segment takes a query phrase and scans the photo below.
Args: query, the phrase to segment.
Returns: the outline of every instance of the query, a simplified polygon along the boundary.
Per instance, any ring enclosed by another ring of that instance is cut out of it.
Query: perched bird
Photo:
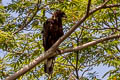
[[[47,19],[43,25],[43,46],[45,51],[47,51],[63,34],[64,36],[62,25],[62,18],[67,16],[65,14],[65,13],[60,10],[57,10],[53,13],[52,18],[48,19]],[[54,65],[54,62],[53,61],[55,60],[55,56],[53,57],[51,57],[45,60],[44,67],[44,69],[45,73],[52,74]]]

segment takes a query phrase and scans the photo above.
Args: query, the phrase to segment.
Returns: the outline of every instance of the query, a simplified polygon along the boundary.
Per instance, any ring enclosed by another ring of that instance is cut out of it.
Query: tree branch
[[[14,34],[15,34],[22,30],[26,27],[27,27],[27,26],[33,19],[36,15],[39,10],[38,11],[38,7],[37,6],[37,10],[34,12],[29,21],[27,21],[28,17],[30,14],[29,12],[29,14],[23,22],[23,23],[20,28],[13,33]]]
[[[40,9],[38,4],[36,4],[37,8],[38,9],[34,12],[29,21],[27,21],[28,15],[26,18],[23,22],[23,26],[22,24],[21,27],[12,34],[15,34],[22,30],[26,27],[27,27],[27,25],[31,22],[38,12],[39,11],[45,7],[51,4],[57,3],[59,2],[51,2],[47,4],[42,6]]]
[[[103,28],[90,28],[86,26],[81,26],[85,29],[94,30],[107,30],[111,29],[112,30],[116,30],[120,31],[120,29],[116,28],[105,28],[107,27]]]
[[[63,50],[61,50],[61,54],[69,52],[81,50],[81,49],[86,48],[89,46],[93,46],[104,41],[107,41],[111,39],[118,38],[120,37],[120,34],[114,34],[116,35],[112,35],[104,38],[101,38],[97,40],[86,43],[82,45],[78,46],[74,48],[70,48]]]
[[[89,12],[89,16],[90,15],[99,10],[105,8],[109,8],[107,7],[106,6],[107,2],[111,0],[106,0],[108,1],[105,1],[102,5],[97,7]],[[110,7],[111,7],[111,6],[110,5]]]
[[[48,50],[42,54],[37,58],[31,62],[31,63],[27,65],[23,68],[17,72],[12,75],[7,77],[6,80],[15,80],[16,79],[27,72],[41,62],[48,58],[59,54],[55,53],[55,51],[60,44],[61,43],[69,36],[73,33],[71,32],[74,32],[76,28],[78,28],[90,15],[99,10],[103,8],[105,8],[105,4],[108,2],[104,2],[106,3],[103,3],[103,5],[100,5],[100,6],[96,8],[91,11],[90,12],[87,16],[85,16],[79,20],[77,24],[76,24],[64,35]],[[111,39],[120,37],[120,34],[116,34],[118,35],[114,35],[106,38],[98,39],[100,40],[90,42],[85,44],[81,46],[79,46],[76,48],[72,48],[66,49],[61,51],[61,54],[75,50],[74,51],[80,50],[89,46],[91,46],[106,40],[110,40]]]
[[[108,4],[110,5],[106,5],[102,8],[107,8],[116,7],[120,7],[120,4]]]
[[[90,10],[91,0],[88,0],[88,4],[87,8],[86,17],[88,15]]]

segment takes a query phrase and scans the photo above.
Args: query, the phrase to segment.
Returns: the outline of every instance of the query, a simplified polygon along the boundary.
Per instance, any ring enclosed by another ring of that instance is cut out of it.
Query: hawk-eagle
[[[62,21],[62,17],[66,17],[65,13],[64,12],[60,10],[56,10],[52,16],[52,18],[48,19],[47,19],[43,25],[43,46],[45,51],[46,51],[60,38],[64,33],[63,34]],[[53,70],[54,62],[53,62],[55,58],[55,56],[53,57],[51,57],[45,60],[44,67],[44,71],[49,74],[52,74]]]

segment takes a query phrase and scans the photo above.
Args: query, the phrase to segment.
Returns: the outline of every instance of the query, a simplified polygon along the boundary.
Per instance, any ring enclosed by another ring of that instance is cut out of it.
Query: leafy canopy
[[[63,20],[63,24],[64,32],[65,33],[70,30],[70,28],[74,25],[85,15],[87,7],[88,1],[89,0],[13,0],[6,6],[2,5],[3,2],[4,4],[4,0],[0,0],[0,48],[2,52],[1,55],[4,55],[4,57],[0,56],[0,79],[4,79],[11,74],[15,73],[16,72],[26,65],[30,63],[33,59],[37,58],[40,54],[44,52],[44,50],[42,44],[42,36],[41,32],[43,27],[43,24],[48,17],[51,17],[51,12],[52,14],[55,10],[59,9],[65,12],[67,16],[67,20]],[[119,39],[111,39],[113,40],[106,41],[98,44],[94,46],[91,46],[82,50],[78,51],[69,52],[69,53],[58,56],[57,57],[55,61],[54,74],[53,72],[52,77],[44,73],[43,66],[44,68],[43,63],[40,64],[19,78],[19,80],[35,80],[42,79],[42,78],[55,80],[56,79],[62,80],[65,79],[65,80],[69,79],[71,80],[80,78],[84,80],[89,80],[87,79],[95,80],[99,80],[96,72],[91,73],[93,72],[90,71],[95,68],[93,67],[101,64],[106,65],[110,67],[114,67],[114,69],[107,72],[103,77],[107,75],[106,74],[110,74],[108,78],[108,80],[115,79],[113,80],[120,79],[120,72],[119,74],[120,68],[120,58],[119,54],[120,50],[120,45],[119,47],[120,42]],[[82,23],[83,24],[73,32],[59,47],[61,49],[65,49],[78,46],[94,40],[100,39],[102,37],[106,37],[113,34],[119,33],[120,29],[120,13],[119,15],[120,8],[118,7],[114,7],[112,8],[108,8],[102,9],[98,11],[93,14]],[[90,10],[94,9],[98,6],[104,3],[104,0],[92,0],[91,3]],[[120,0],[111,0],[106,4],[120,4]]]

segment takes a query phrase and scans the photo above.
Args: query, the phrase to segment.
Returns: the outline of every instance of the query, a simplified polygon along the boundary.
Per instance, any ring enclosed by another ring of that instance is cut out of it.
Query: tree
[[[91,69],[101,64],[114,67],[114,70],[111,70],[104,75],[109,74],[108,80],[115,79],[115,80],[120,78],[119,68],[120,64],[119,55],[120,49],[119,45],[120,29],[119,30],[120,24],[120,16],[119,12],[120,8],[120,0],[85,0],[38,0],[34,1],[26,0],[12,0],[12,2],[6,6],[0,5],[0,41],[0,48],[4,57],[0,57],[0,79],[12,80],[17,79],[31,80],[33,79],[38,80],[42,77],[46,79],[68,79],[72,80],[77,79],[87,80],[85,79],[97,80],[97,72],[91,73],[90,72]],[[41,33],[44,21],[57,9],[59,9],[65,12],[68,18],[63,22],[64,31],[65,35],[64,35],[47,51],[45,53],[42,44],[42,35]],[[49,57],[56,55],[58,56],[55,61],[55,65],[54,72],[52,75],[45,74],[43,69],[43,65],[42,61]],[[55,52],[58,46],[61,52]],[[89,73],[88,76],[84,76],[86,72]],[[46,55],[43,54],[46,53]],[[82,73],[82,75],[79,74]]]

